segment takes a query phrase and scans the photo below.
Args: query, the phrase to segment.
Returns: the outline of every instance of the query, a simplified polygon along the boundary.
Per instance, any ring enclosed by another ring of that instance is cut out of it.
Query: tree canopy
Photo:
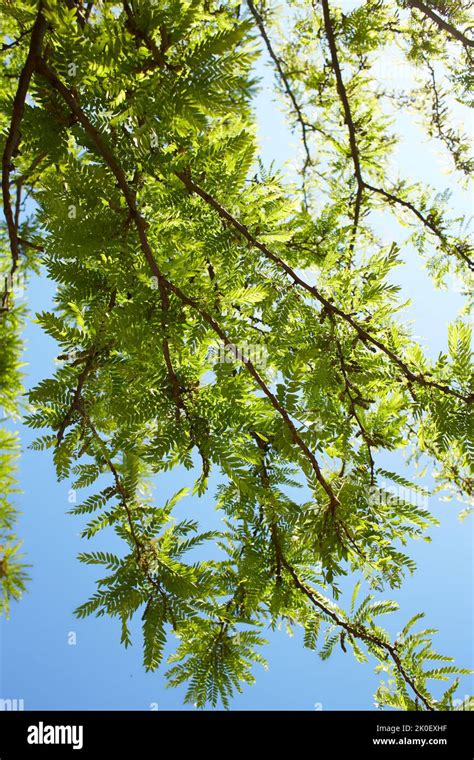
[[[474,377],[472,367],[470,313],[474,264],[465,220],[458,218],[447,194],[397,170],[394,113],[401,109],[443,147],[460,184],[470,173],[469,141],[456,121],[456,106],[470,104],[473,42],[466,0],[365,0],[348,8],[330,0],[288,0],[279,10],[273,2],[197,0],[77,0],[1,0],[3,81],[1,91],[3,224],[0,257],[5,283],[1,306],[0,405],[8,417],[21,411],[21,329],[27,314],[16,287],[18,277],[39,270],[58,286],[53,309],[36,316],[43,328],[58,344],[58,370],[29,391],[27,423],[40,431],[34,448],[51,450],[58,477],[96,490],[71,512],[89,517],[84,539],[111,527],[124,542],[122,556],[109,553],[105,531],[101,550],[81,553],[81,562],[102,566],[107,574],[76,614],[119,617],[124,645],[130,644],[129,621],[137,613],[143,620],[144,668],[157,669],[169,637],[178,639],[166,673],[170,685],[187,684],[186,700],[199,706],[229,704],[234,692],[255,679],[255,663],[263,664],[264,630],[282,623],[305,628],[305,645],[328,658],[336,645],[374,663],[382,676],[375,702],[400,709],[451,710],[461,668],[432,648],[433,629],[420,629],[421,612],[393,640],[377,619],[399,607],[384,594],[416,569],[408,545],[436,523],[423,498],[427,491],[416,475],[425,465],[434,470],[434,490],[472,503]],[[456,277],[465,295],[465,309],[448,328],[448,350],[431,359],[416,341],[404,316],[405,300],[392,278],[393,269],[418,250],[437,288]],[[275,88],[302,147],[294,177],[265,165],[261,159],[254,98],[259,86],[255,67],[262,50],[274,70]],[[15,438],[7,421],[0,433],[0,578],[4,607],[24,589],[26,575],[15,535]],[[193,516],[193,505],[207,490],[211,470],[220,473],[215,505],[226,519],[222,531],[203,531]],[[197,470],[193,493],[180,490],[168,501],[160,495],[160,472],[183,468]],[[401,90],[380,75],[394,51],[412,72]],[[391,472],[379,461],[386,452],[408,452],[411,465]],[[341,600],[340,579],[349,574],[355,580],[352,601]],[[429,679],[450,681],[442,697],[431,694]],[[189,518],[175,519],[175,506],[187,498]],[[404,243],[394,242],[393,222],[405,228]],[[389,480],[400,489],[395,499],[386,485]],[[358,599],[362,583],[371,593]]]

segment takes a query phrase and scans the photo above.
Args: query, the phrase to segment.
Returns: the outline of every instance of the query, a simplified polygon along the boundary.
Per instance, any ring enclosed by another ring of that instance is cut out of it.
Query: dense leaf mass
[[[337,645],[363,662],[372,657],[383,678],[375,699],[379,705],[405,709],[451,709],[457,680],[435,699],[427,682],[467,672],[432,650],[432,629],[418,631],[418,614],[393,641],[377,618],[397,610],[397,603],[379,596],[385,588],[396,588],[415,567],[407,545],[435,524],[416,476],[416,467],[435,466],[435,489],[472,501],[473,382],[469,310],[474,263],[463,221],[452,216],[448,197],[411,177],[399,176],[393,157],[395,112],[402,107],[445,149],[461,182],[472,167],[467,140],[451,118],[452,98],[468,106],[472,53],[467,1],[368,0],[341,6],[327,0],[288,0],[279,15],[271,3],[204,0],[124,0],[120,2],[2,0],[3,83],[1,92],[4,224],[1,241],[1,264],[6,280],[1,314],[0,405],[9,415],[18,409],[21,304],[7,278],[39,266],[58,287],[53,309],[36,317],[58,346],[58,369],[29,393],[28,424],[43,431],[33,447],[51,450],[59,479],[73,477],[73,488],[97,488],[73,513],[88,517],[85,540],[110,527],[124,540],[122,557],[108,552],[105,531],[102,550],[81,553],[79,560],[106,569],[95,594],[76,611],[79,616],[107,614],[121,619],[123,644],[130,644],[129,621],[136,612],[143,618],[144,668],[157,669],[169,636],[180,640],[167,673],[170,685],[187,684],[186,700],[200,706],[230,703],[233,694],[255,678],[254,663],[262,663],[263,629],[281,624],[304,627],[306,645],[326,658]],[[465,311],[449,328],[449,351],[431,360],[409,332],[393,270],[417,249],[439,288],[454,275],[467,296]],[[295,133],[301,138],[301,159],[292,180],[262,163],[256,133],[256,62],[262,50],[274,70],[276,87]],[[25,578],[13,534],[14,441],[6,429],[1,432],[0,573],[4,606],[21,592]],[[194,519],[174,516],[183,497],[192,505],[207,491],[210,472],[220,473],[215,505],[226,518],[221,531],[204,531]],[[160,472],[182,467],[197,470],[194,489],[160,502]],[[396,54],[411,73],[402,89],[386,78],[388,57]],[[387,452],[409,452],[412,469],[384,470]],[[338,578],[354,576],[353,603],[341,608]],[[406,230],[403,242],[393,240],[394,219]],[[361,581],[371,593],[359,600]]]

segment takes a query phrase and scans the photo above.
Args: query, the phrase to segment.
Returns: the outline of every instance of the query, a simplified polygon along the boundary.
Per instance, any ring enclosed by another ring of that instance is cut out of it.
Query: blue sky
[[[101,533],[85,547],[79,518],[67,515],[70,483],[56,483],[50,452],[38,453],[27,448],[34,437],[31,430],[21,427],[23,453],[20,472],[22,492],[17,501],[22,514],[19,530],[31,568],[31,580],[26,596],[12,608],[11,620],[0,620],[0,698],[23,699],[25,709],[183,709],[184,689],[165,689],[163,665],[154,675],[143,672],[139,618],[132,627],[134,644],[128,651],[121,646],[119,624],[106,618],[77,620],[72,611],[94,592],[95,569],[80,564],[75,557],[82,550],[121,547],[113,533]],[[415,542],[408,548],[419,567],[415,575],[407,579],[402,589],[385,595],[398,599],[402,610],[384,621],[395,634],[416,611],[425,610],[427,625],[441,629],[434,642],[440,652],[454,656],[458,665],[468,666],[473,664],[473,546],[472,523],[457,520],[461,505],[430,499],[430,508],[442,524],[430,531],[433,543]],[[350,654],[337,650],[327,662],[303,648],[299,632],[292,637],[283,631],[267,634],[270,643],[265,652],[270,669],[255,668],[257,683],[232,700],[232,709],[371,709],[378,680],[370,664],[359,665]],[[446,326],[461,306],[457,292],[435,291],[415,251],[409,251],[408,262],[396,272],[405,296],[415,299],[408,312],[416,334],[432,356],[446,346]],[[403,147],[396,156],[399,170],[440,187],[451,186],[458,207],[469,213],[470,199],[443,171],[443,162],[433,151],[437,147],[421,144],[419,131],[408,126]],[[290,134],[268,91],[272,76],[261,68],[265,87],[257,101],[260,135],[264,161],[281,166],[291,157],[296,138]],[[53,340],[43,334],[37,325],[29,323],[25,331],[26,388],[52,373],[58,351]],[[28,290],[31,313],[48,308],[53,294],[52,284],[35,277]],[[220,519],[214,509],[212,492],[217,480],[215,475],[208,496],[188,501],[188,507],[205,526]],[[193,474],[180,472],[164,475],[156,494],[159,501],[185,484],[192,484]],[[396,224],[385,221],[384,232],[399,235]],[[348,597],[356,580],[350,578],[343,586]],[[469,692],[469,679],[464,679],[460,698]],[[405,127],[408,120],[402,115],[398,125]]]

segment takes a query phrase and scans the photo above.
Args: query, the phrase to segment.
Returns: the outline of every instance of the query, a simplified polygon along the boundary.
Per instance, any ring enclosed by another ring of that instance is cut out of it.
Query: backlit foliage
[[[415,465],[434,467],[438,491],[472,500],[473,383],[469,307],[474,265],[464,220],[457,219],[446,194],[396,170],[394,114],[403,107],[442,146],[461,182],[472,167],[467,139],[449,111],[453,98],[468,105],[473,43],[468,31],[467,3],[376,0],[338,5],[331,0],[286,2],[279,12],[273,3],[202,0],[124,0],[120,2],[2,0],[4,82],[2,92],[4,230],[1,267],[40,265],[58,287],[53,309],[37,315],[43,330],[58,343],[59,369],[30,392],[28,424],[42,432],[33,447],[51,451],[59,478],[72,478],[74,489],[95,485],[95,492],[71,511],[88,519],[85,540],[111,527],[124,542],[121,557],[108,552],[106,530],[99,550],[81,553],[79,560],[105,570],[95,594],[76,611],[79,616],[111,614],[120,620],[124,645],[130,644],[129,620],[137,613],[143,618],[144,668],[158,668],[168,637],[179,639],[167,675],[170,685],[187,684],[186,700],[199,706],[229,704],[235,691],[254,680],[268,626],[303,626],[306,646],[328,658],[335,646],[374,663],[382,678],[375,702],[400,709],[451,709],[457,685],[450,677],[468,672],[432,649],[433,629],[421,630],[417,614],[394,640],[380,624],[380,617],[399,608],[381,593],[398,587],[415,568],[408,545],[437,523],[425,504]],[[404,299],[392,277],[396,266],[419,250],[437,287],[456,277],[467,294],[465,311],[449,328],[449,350],[431,361],[413,337],[403,315]],[[274,70],[276,87],[294,131],[301,139],[301,160],[292,180],[262,163],[256,133],[257,60],[262,50]],[[0,402],[9,413],[15,410],[18,391],[19,319],[14,293],[7,293],[1,318]],[[24,578],[11,560],[13,440],[2,432],[2,472],[7,494],[1,504],[1,580],[5,597],[17,595]],[[207,491],[210,472],[220,473],[215,505],[226,519],[220,532],[202,530],[194,518],[174,517],[183,497],[192,506]],[[160,494],[160,472],[196,469],[195,488],[166,501]],[[384,469],[381,454],[409,452],[413,467],[392,472]],[[338,581],[348,573],[355,579],[352,605],[343,601]],[[408,72],[402,86],[386,62],[396,53]],[[430,692],[430,679],[449,681],[445,695]],[[407,232],[403,242],[392,240],[393,219]],[[30,217],[22,213],[21,189],[29,192]],[[387,480],[404,490],[403,498],[390,498]],[[215,346],[228,352],[229,361],[216,360]],[[370,593],[359,597],[360,580]]]

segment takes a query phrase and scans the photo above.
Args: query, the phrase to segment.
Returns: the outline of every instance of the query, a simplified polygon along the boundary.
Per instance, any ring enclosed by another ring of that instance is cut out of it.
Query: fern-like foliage
[[[263,664],[264,627],[302,626],[305,645],[327,659],[337,646],[375,664],[384,679],[376,695],[377,704],[404,709],[451,709],[459,675],[467,672],[433,650],[430,630],[412,633],[413,619],[395,641],[379,624],[380,616],[397,612],[397,603],[379,596],[386,588],[395,589],[416,569],[408,547],[436,524],[415,464],[435,466],[436,490],[472,500],[473,378],[468,308],[449,328],[448,351],[430,360],[403,320],[405,302],[391,275],[417,247],[438,287],[454,274],[468,292],[474,266],[463,222],[449,214],[449,197],[394,171],[391,160],[396,141],[385,106],[403,103],[407,93],[391,92],[376,66],[395,45],[407,65],[422,68],[425,78],[409,101],[411,109],[423,111],[427,131],[444,145],[460,173],[470,166],[464,138],[451,124],[446,83],[439,89],[438,67],[460,100],[467,101],[469,44],[462,44],[467,22],[462,3],[443,3],[443,28],[404,0],[365,0],[348,13],[328,2],[287,2],[283,32],[274,4],[191,0],[78,3],[2,1],[6,83],[2,91],[4,188],[15,182],[28,188],[34,208],[33,220],[23,222],[8,190],[4,194],[6,257],[40,259],[45,275],[58,286],[53,306],[35,317],[58,346],[58,367],[29,392],[28,424],[40,434],[33,448],[51,450],[58,477],[94,491],[70,511],[84,522],[82,536],[100,548],[80,554],[80,561],[104,569],[94,595],[76,610],[79,617],[108,615],[119,619],[124,646],[131,644],[130,619],[142,616],[145,670],[159,668],[169,638],[179,640],[167,674],[169,685],[187,684],[186,701],[200,706],[232,703],[232,695],[255,679],[255,664]],[[262,45],[272,65],[291,125],[300,133],[303,156],[293,181],[262,164],[254,114],[255,66]],[[8,302],[0,324],[6,348],[0,359],[0,400],[12,408],[17,393],[18,317]],[[11,500],[0,501],[1,579],[7,597],[22,590],[23,572],[11,562]],[[211,473],[220,475],[215,504],[226,520],[221,532],[203,531],[195,519],[197,499],[208,491]],[[195,471],[194,487],[164,502],[159,491],[162,473],[174,470],[178,482],[183,469]],[[409,229],[406,241],[395,243],[390,232],[378,234],[371,220],[380,213]],[[351,572],[356,586],[350,614],[341,607],[339,579]],[[13,443],[5,436],[0,476],[11,491]],[[396,472],[382,467],[382,456],[408,450],[411,466]],[[455,678],[441,699],[432,695],[427,681]],[[108,552],[110,530],[122,539],[122,555]],[[368,595],[357,601],[362,584]]]

